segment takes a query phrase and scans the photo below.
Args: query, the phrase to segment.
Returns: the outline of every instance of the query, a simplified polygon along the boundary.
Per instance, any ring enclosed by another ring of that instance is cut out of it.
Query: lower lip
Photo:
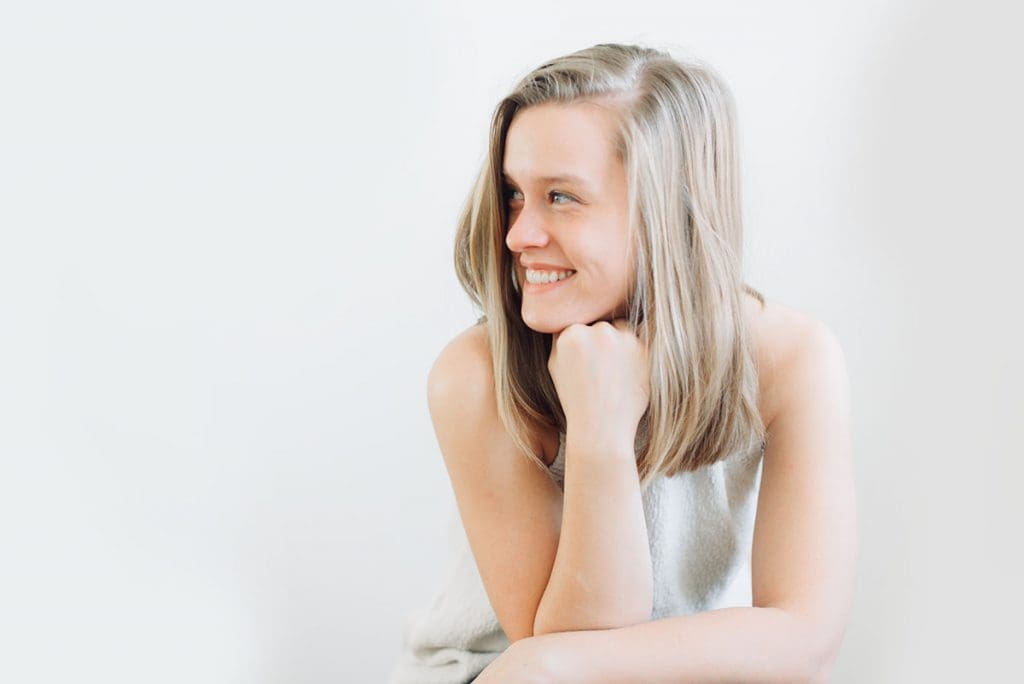
[[[538,294],[548,292],[557,288],[575,277],[576,273],[573,274],[561,280],[547,283],[532,283],[528,281],[524,283],[524,292],[534,293]]]

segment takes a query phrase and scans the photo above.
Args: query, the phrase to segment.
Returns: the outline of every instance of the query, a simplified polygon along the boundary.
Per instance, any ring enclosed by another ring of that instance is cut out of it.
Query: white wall
[[[704,57],[728,78],[740,105],[749,280],[769,296],[828,322],[843,341],[852,378],[862,546],[856,603],[835,682],[990,681],[1014,669],[1008,618],[1021,608],[1021,545],[1022,342],[1019,297],[1021,110],[1016,18],[995,3],[879,2],[529,2],[512,4],[381,2],[344,10],[341,3],[180,2],[158,7],[110,1],[9,3],[0,10],[0,644],[0,680],[16,682],[380,682],[392,664],[405,615],[426,601],[444,567],[445,521],[454,504],[426,410],[425,376],[440,346],[475,319],[450,265],[454,219],[481,157],[491,108],[516,79],[543,60],[598,42],[638,42]]]

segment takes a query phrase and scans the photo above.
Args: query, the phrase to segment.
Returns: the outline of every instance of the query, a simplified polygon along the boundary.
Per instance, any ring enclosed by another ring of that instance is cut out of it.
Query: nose
[[[522,252],[529,247],[545,247],[549,241],[549,234],[543,223],[538,212],[531,212],[525,207],[515,212],[509,211],[508,220],[510,224],[506,237],[506,244],[512,252]]]

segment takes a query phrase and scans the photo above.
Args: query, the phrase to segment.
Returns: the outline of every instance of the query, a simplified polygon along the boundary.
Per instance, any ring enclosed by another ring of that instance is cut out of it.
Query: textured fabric
[[[749,560],[764,444],[749,454],[737,454],[692,472],[656,477],[642,492],[654,581],[652,620],[736,605],[749,605]],[[449,522],[451,562],[441,587],[426,607],[409,615],[402,632],[402,650],[387,684],[467,684],[510,645],[489,602],[456,507]],[[563,432],[556,459],[548,469],[554,481],[564,489],[565,445]]]

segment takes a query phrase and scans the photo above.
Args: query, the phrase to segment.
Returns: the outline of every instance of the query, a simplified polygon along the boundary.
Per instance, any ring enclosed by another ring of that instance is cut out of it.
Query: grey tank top
[[[750,605],[750,555],[764,443],[748,453],[737,453],[715,463],[687,473],[655,477],[641,493],[646,522],[654,583],[652,620],[732,606]],[[510,645],[489,602],[456,507],[449,521],[450,562],[441,587],[425,607],[410,614],[405,621],[399,658],[387,683],[392,684],[468,683]],[[564,490],[565,458],[565,434],[560,432],[558,454],[548,469],[553,480]]]

